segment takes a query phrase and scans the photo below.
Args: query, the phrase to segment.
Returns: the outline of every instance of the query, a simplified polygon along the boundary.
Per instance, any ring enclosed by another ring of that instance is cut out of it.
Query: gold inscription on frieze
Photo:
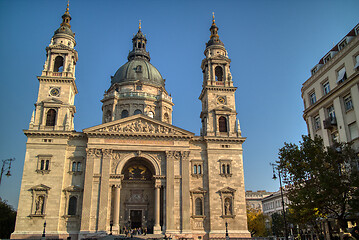
[[[124,139],[105,139],[105,143],[127,144],[144,145],[142,144],[152,145],[156,145],[160,146],[167,145],[174,145],[174,141],[170,141],[154,140],[146,140]]]

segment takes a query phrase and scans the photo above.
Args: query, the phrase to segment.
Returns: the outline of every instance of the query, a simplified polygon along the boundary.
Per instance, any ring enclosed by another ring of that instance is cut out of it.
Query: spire
[[[135,58],[141,58],[150,61],[150,57],[148,52],[146,50],[146,45],[147,41],[146,36],[142,33],[141,28],[141,20],[139,20],[139,26],[137,34],[133,37],[132,41],[133,45],[133,50],[129,53],[128,58],[129,61],[134,59]]]
[[[224,46],[224,45],[219,38],[218,31],[218,27],[216,26],[214,12],[212,14],[212,24],[210,28],[211,33],[210,38],[210,39],[206,45],[208,46],[206,47],[213,45],[219,45]]]
[[[62,16],[63,21],[62,22],[60,25],[60,29],[59,27],[55,32],[55,36],[58,33],[64,33],[69,35],[73,37],[76,35],[72,32],[70,22],[72,18],[69,12],[69,0],[68,0],[66,10],[64,14]]]

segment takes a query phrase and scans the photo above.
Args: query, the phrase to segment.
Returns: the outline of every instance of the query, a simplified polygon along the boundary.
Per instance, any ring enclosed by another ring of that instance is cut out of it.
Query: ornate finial
[[[69,1],[71,0],[68,0],[66,11],[66,13],[69,13]]]
[[[212,13],[212,19],[213,25],[215,22],[215,16],[213,11]]]
[[[141,20],[139,20],[139,30],[141,30]]]

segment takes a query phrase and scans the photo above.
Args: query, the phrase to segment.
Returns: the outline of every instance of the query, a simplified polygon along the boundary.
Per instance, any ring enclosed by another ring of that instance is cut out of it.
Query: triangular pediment
[[[46,191],[51,189],[51,188],[43,184],[39,184],[39,185],[34,186],[30,188],[30,190],[41,191]]]
[[[84,133],[91,134],[116,134],[137,135],[135,134],[151,135],[155,136],[160,135],[179,136],[183,137],[188,136],[194,136],[194,133],[190,132],[166,123],[151,118],[140,114],[103,124],[99,125],[89,128],[83,130]]]
[[[62,104],[63,102],[61,100],[53,98],[48,98],[46,99],[45,99],[41,102],[46,103]]]
[[[72,192],[79,192],[83,191],[83,187],[82,189],[81,187],[74,185],[70,186],[66,187],[68,188],[63,189],[63,191]]]
[[[217,111],[228,111],[232,112],[233,110],[230,108],[226,106],[220,106],[212,110]]]
[[[196,188],[191,190],[190,192],[193,193],[206,193],[207,192],[204,188],[198,187]]]
[[[228,187],[224,187],[226,188],[221,188],[223,189],[219,190],[219,192],[226,193],[234,193],[236,190],[232,188]]]

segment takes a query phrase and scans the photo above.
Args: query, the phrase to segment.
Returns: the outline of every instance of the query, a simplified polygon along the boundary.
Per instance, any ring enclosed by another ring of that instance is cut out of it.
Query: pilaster
[[[107,212],[109,208],[110,210],[109,201],[109,197],[110,189],[109,189],[110,165],[112,154],[112,150],[108,149],[104,149],[102,150],[103,156],[102,154],[101,169],[101,173],[100,194],[99,198],[98,225],[98,230],[101,231],[106,231],[107,222]]]

